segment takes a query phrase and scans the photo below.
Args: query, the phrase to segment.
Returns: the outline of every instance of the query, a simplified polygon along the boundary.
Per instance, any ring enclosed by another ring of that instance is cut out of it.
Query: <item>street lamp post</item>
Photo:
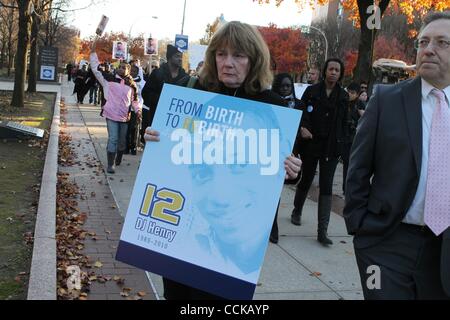
[[[328,41],[326,37],[326,36],[322,30],[313,26],[302,26],[302,33],[305,30],[312,29],[317,31],[323,36],[325,43],[325,60],[327,60],[328,56]],[[306,33],[308,33],[307,31]]]
[[[142,16],[140,17],[134,21],[129,30],[129,39],[131,39],[131,36],[132,30],[137,22],[144,18],[148,18],[146,16]],[[156,20],[157,18],[158,20],[158,16],[152,16],[151,18]]]
[[[187,0],[184,0],[184,4],[183,15],[182,24],[181,35],[185,34],[184,33],[184,26],[185,20],[186,4]]]

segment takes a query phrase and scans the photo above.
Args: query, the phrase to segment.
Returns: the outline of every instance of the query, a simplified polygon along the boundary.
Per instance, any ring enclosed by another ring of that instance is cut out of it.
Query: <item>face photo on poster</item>
[[[150,55],[157,54],[158,52],[158,40],[154,38],[150,37],[146,39],[145,46],[145,55]]]
[[[119,60],[123,60],[127,59],[127,43],[124,41],[114,41],[113,44],[113,53],[112,58],[115,59]]]
[[[188,179],[190,183],[187,194],[192,206],[193,215],[190,227],[192,239],[191,244],[191,252],[197,252],[202,261],[209,261],[203,265],[208,268],[219,269],[223,272],[248,281],[256,280],[260,270],[267,246],[267,242],[273,220],[273,214],[261,214],[265,212],[276,213],[276,201],[267,202],[265,191],[270,189],[273,194],[277,193],[276,188],[263,190],[257,187],[266,185],[279,186],[283,177],[282,170],[278,170],[277,174],[267,175],[261,175],[262,165],[239,161],[239,155],[234,150],[225,150],[225,158],[234,164],[224,165],[194,164],[188,166]],[[273,129],[280,128],[280,144],[289,145],[284,139],[285,135],[280,125],[277,115],[268,108],[263,112],[257,108],[248,108],[245,112],[244,126],[248,129]],[[204,153],[209,152],[215,143],[204,145]],[[213,105],[218,105],[214,99],[207,102]],[[289,155],[285,153],[278,160],[285,159]],[[278,163],[278,168],[282,167],[282,163]],[[274,150],[273,145],[268,148]],[[283,150],[290,150],[288,146]],[[271,206],[272,210],[267,211]]]

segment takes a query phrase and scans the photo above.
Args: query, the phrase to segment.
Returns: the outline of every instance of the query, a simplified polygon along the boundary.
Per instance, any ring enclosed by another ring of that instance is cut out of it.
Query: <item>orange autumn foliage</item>
[[[299,73],[303,72],[306,66],[308,41],[307,39],[303,37],[300,30],[291,28],[278,28],[273,23],[267,27],[260,27],[258,28],[269,47],[272,59],[276,66],[276,72],[279,73],[283,72],[294,73]]]
[[[384,2],[388,1],[391,8],[397,12],[406,16],[409,24],[413,23],[414,19],[416,15],[423,16],[428,12],[432,10],[441,11],[448,9],[450,9],[450,0],[417,0],[413,1],[409,0],[375,0],[376,3]],[[342,0],[341,2],[343,7],[349,14],[349,18],[359,23],[358,0]],[[299,6],[300,10],[306,6],[313,8],[316,1],[320,5],[328,4],[329,0],[290,0],[295,2]],[[285,0],[252,0],[261,4],[268,4],[274,2],[279,7]]]

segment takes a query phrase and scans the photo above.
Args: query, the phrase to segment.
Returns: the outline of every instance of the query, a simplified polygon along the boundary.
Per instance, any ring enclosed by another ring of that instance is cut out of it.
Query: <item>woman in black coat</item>
[[[259,32],[250,25],[238,22],[229,22],[215,34],[206,52],[204,65],[200,73],[200,77],[194,87],[196,89],[219,93],[240,98],[284,106],[284,102],[279,96],[269,90],[272,81],[272,75],[270,69],[270,54],[267,46]],[[190,299],[217,299],[218,297],[168,279],[164,279],[164,295],[167,300]],[[300,171],[301,160],[290,155],[284,163],[287,174],[286,178],[295,179]],[[226,244],[233,247],[232,253],[245,256],[248,262],[252,261],[253,251],[249,244],[241,243],[250,250],[243,251],[240,244]],[[147,127],[144,140],[156,142],[160,140],[159,132]],[[250,234],[253,239],[262,239],[266,241],[263,234]],[[226,198],[227,203],[233,200]]]
[[[331,210],[333,181],[336,168],[342,152],[342,148],[347,136],[347,117],[349,98],[347,93],[339,84],[344,74],[344,65],[341,60],[333,58],[326,61],[323,73],[323,81],[307,88],[301,100],[306,106],[301,125],[301,136],[307,142],[303,145],[302,166],[302,176],[297,187],[294,203],[294,209],[291,216],[291,222],[295,225],[301,225],[301,216],[303,207],[314,178],[318,163],[320,167],[319,185],[320,193],[318,207],[318,241],[324,245],[333,245],[332,241],[328,238],[327,233]]]

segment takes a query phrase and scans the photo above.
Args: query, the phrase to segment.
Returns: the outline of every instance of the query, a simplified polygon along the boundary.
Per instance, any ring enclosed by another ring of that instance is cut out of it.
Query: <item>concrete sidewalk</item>
[[[254,298],[268,300],[330,300],[345,299],[354,300],[363,298],[351,237],[347,235],[343,218],[339,215],[333,213],[330,221],[329,234],[335,244],[329,248],[325,248],[316,241],[317,219],[317,203],[308,199],[305,205],[301,228],[290,224],[290,214],[295,191],[294,186],[285,186],[283,191],[279,217],[280,242],[276,245],[270,243],[266,256],[264,265],[257,290]],[[108,182],[121,215],[125,216],[127,210],[140,160],[142,154],[140,151],[137,156],[125,155],[123,163],[117,170],[115,175],[108,176]],[[106,155],[107,133],[105,119],[99,116],[100,110],[99,106],[84,104],[79,107],[99,159],[106,168]],[[156,297],[162,299],[162,282],[160,276],[149,274],[152,284],[156,291]],[[337,171],[334,189],[336,194],[335,199],[342,198],[341,186],[342,182],[342,170],[340,166]],[[73,84],[63,80],[63,92],[71,92]],[[332,207],[334,208],[343,207],[341,203]],[[310,197],[314,199],[314,189]]]
[[[88,300],[121,300],[137,298],[145,300],[155,300],[154,290],[151,286],[144,271],[138,269],[115,260],[115,256],[124,220],[118,209],[99,160],[94,146],[79,108],[76,103],[75,96],[71,96],[73,87],[66,84],[62,88],[62,94],[65,99],[67,114],[65,115],[67,127],[61,129],[72,137],[71,146],[77,157],[75,165],[66,167],[59,166],[59,172],[69,174],[70,181],[76,182],[82,195],[76,199],[78,210],[87,214],[86,223],[81,227],[89,234],[84,241],[83,253],[87,256],[92,268],[85,270],[92,279]]]

